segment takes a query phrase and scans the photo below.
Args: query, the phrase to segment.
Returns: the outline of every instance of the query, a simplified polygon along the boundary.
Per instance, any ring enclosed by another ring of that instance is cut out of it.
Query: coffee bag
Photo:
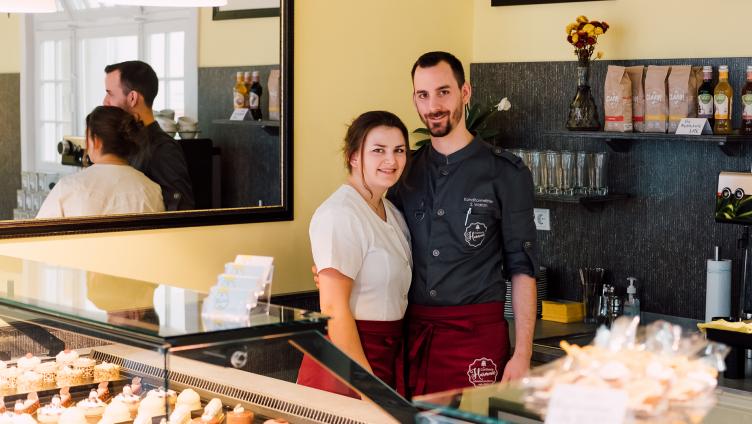
[[[692,70],[691,66],[685,65],[673,66],[668,80],[669,96],[669,118],[668,133],[675,133],[681,119],[688,117],[695,111],[692,100],[695,96],[696,86],[694,75],[692,75]]]
[[[280,69],[272,69],[270,73],[267,87],[269,95],[269,120],[280,120]]]
[[[645,132],[651,132],[666,133],[668,126],[669,105],[667,93],[667,79],[671,69],[670,66],[658,66],[652,65],[648,67],[645,82]]]
[[[630,79],[626,72],[626,67],[610,65],[607,72],[604,91],[605,131],[620,132],[631,132],[633,129],[632,116],[632,88]]]
[[[636,132],[644,132],[645,126],[645,106],[644,83],[644,66],[640,65],[641,66],[632,66],[625,68],[630,79],[632,90],[632,114],[633,130]]]

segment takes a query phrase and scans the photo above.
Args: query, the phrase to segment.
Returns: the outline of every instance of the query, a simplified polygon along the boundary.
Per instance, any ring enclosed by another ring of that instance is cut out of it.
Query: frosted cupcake
[[[37,366],[34,370],[37,374],[41,375],[43,383],[54,383],[56,380],[56,376],[58,369],[57,363],[53,362],[44,362]]]
[[[82,424],[87,422],[87,418],[82,410],[76,407],[66,408],[60,416],[57,424]]]
[[[82,378],[85,380],[92,379],[94,375],[94,368],[97,362],[93,359],[87,358],[78,358],[73,362],[73,367],[80,370],[82,374]]]
[[[99,424],[113,424],[130,421],[132,420],[128,407],[125,403],[115,400],[106,407]]]
[[[131,388],[128,384],[123,387],[122,393],[117,395],[114,400],[117,401],[122,402],[127,405],[131,415],[131,419],[135,418],[137,414],[140,401],[140,397],[134,394],[133,393]]]
[[[25,391],[30,391],[37,390],[41,389],[42,383],[42,376],[38,373],[34,371],[24,371],[18,378],[17,386],[18,390]]]
[[[56,381],[59,386],[68,386],[80,384],[83,382],[83,374],[81,370],[67,365],[58,369],[56,375]]]
[[[176,408],[182,405],[187,407],[191,411],[200,410],[202,409],[200,397],[198,393],[193,390],[189,388],[182,391],[177,397],[176,404]]]
[[[73,364],[79,357],[78,351],[66,349],[56,354],[56,362],[59,367],[69,366],[73,366]]]
[[[24,357],[19,358],[17,361],[17,367],[23,371],[32,370],[41,363],[41,359],[35,356],[31,353],[27,353]]]
[[[0,370],[0,388],[8,389],[17,387],[18,378],[21,372],[17,367],[8,367]]]
[[[156,397],[160,399],[164,404],[164,399],[167,398],[170,407],[174,407],[177,399],[177,395],[175,391],[169,389],[165,391],[163,387],[161,387],[152,390],[147,393],[147,397]]]
[[[96,424],[102,417],[106,404],[98,399],[96,390],[92,390],[89,395],[88,398],[78,402],[76,407],[82,410],[86,418],[86,422],[92,424]]]
[[[114,380],[119,378],[120,372],[120,366],[115,364],[106,362],[102,362],[94,367],[94,379],[97,381]]]
[[[151,424],[152,420],[152,417],[165,415],[166,412],[164,399],[156,396],[148,396],[140,402],[137,415],[134,421],[134,424]]]
[[[37,412],[37,420],[41,423],[45,424],[48,423],[58,423],[60,417],[65,410],[65,409],[62,405],[61,400],[59,396],[55,395],[52,399],[50,404],[41,408]]]
[[[38,396],[36,392],[32,392],[28,394],[26,401],[20,399],[16,401],[14,409],[14,414],[34,414],[40,405]]]

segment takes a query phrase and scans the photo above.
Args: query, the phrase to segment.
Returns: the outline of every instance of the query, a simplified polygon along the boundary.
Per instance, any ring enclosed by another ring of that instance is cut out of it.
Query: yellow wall
[[[2,49],[0,52],[2,55],[2,60],[0,60],[0,73],[21,73],[21,43],[20,20],[19,15],[0,14],[0,40],[2,40]]]
[[[280,18],[262,18],[212,21],[212,8],[201,8],[199,18],[199,67],[271,65],[279,63],[280,51]]]
[[[309,267],[311,261],[307,231],[309,219],[318,204],[341,183],[344,176],[339,151],[346,124],[359,112],[377,108],[394,111],[405,120],[409,128],[415,128],[419,122],[411,104],[410,66],[421,52],[436,49],[450,50],[466,62],[471,58],[473,9],[468,2],[453,0],[400,0],[362,1],[340,0],[317,1],[297,0],[295,10],[295,192],[295,221],[290,222],[87,235],[64,237],[11,240],[0,243],[0,253],[42,260],[130,277],[205,289],[212,284],[223,263],[231,260],[238,253],[276,256],[274,291],[278,293],[313,289]],[[221,59],[212,59],[211,66],[235,65],[237,51],[234,45],[219,43],[215,46],[222,51]],[[210,61],[202,58],[202,66]]]
[[[611,27],[608,33],[600,39],[598,49],[604,51],[606,59],[703,57],[743,57],[752,55],[752,49],[747,35],[752,8],[752,2],[748,0],[727,0],[709,3],[705,0],[620,0],[523,6],[491,7],[489,0],[475,0],[473,50],[473,62],[499,62],[573,60],[572,48],[566,43],[564,27],[582,13],[591,19],[606,20]],[[723,14],[722,30],[718,30],[718,23],[707,15],[717,6]]]

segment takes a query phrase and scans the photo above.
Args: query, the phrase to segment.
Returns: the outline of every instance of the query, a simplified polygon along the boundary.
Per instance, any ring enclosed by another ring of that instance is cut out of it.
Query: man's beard
[[[448,112],[433,113],[425,115],[421,117],[429,132],[432,137],[443,137],[452,132],[461,119],[462,107],[458,107],[452,111],[445,125],[439,123],[433,126],[429,124],[429,117],[436,117],[436,115],[442,115]]]

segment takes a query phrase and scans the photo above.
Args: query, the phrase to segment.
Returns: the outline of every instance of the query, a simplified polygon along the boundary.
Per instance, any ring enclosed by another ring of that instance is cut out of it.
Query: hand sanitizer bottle
[[[637,296],[637,289],[635,285],[636,278],[632,277],[628,277],[629,285],[627,289],[628,298],[624,306],[624,315],[632,317],[640,315],[640,302]]]

